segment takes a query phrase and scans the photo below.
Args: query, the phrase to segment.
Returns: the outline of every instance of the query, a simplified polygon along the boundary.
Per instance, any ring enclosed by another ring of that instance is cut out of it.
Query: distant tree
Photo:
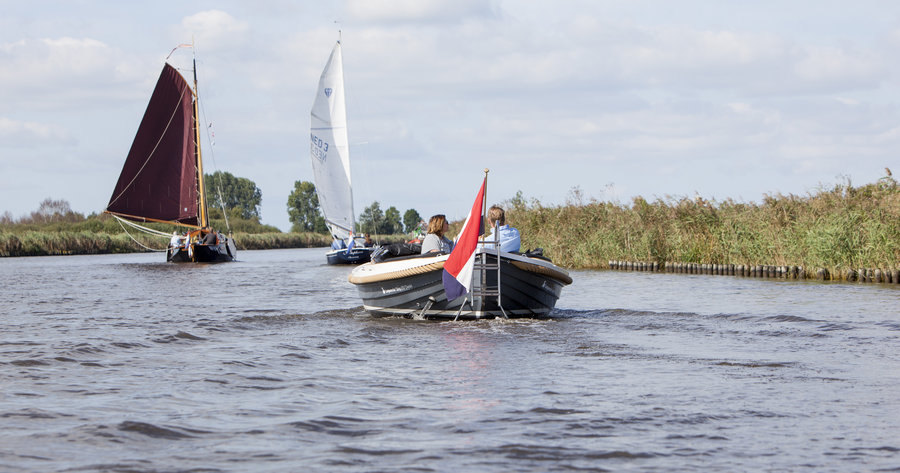
[[[416,210],[412,209],[407,209],[403,216],[404,231],[407,233],[411,233],[415,231],[419,223],[422,219],[420,215]]]
[[[359,231],[364,233],[371,232],[381,233],[381,228],[385,218],[383,211],[381,210],[379,202],[375,201],[370,206],[365,208],[360,216],[358,223]]]
[[[402,228],[401,217],[399,211],[396,207],[392,206],[385,211],[384,220],[380,229],[379,233],[390,235],[402,233]]]
[[[230,216],[232,209],[240,209],[240,217],[244,219],[259,218],[262,195],[260,190],[253,181],[246,178],[236,177],[229,172],[216,171],[214,174],[205,174],[205,182],[207,190],[208,207],[221,209],[223,205]]]
[[[324,218],[321,213],[315,186],[312,182],[306,181],[295,181],[294,188],[288,199],[287,204],[289,219],[292,224],[292,232],[313,232],[317,233],[328,234],[328,230]]]
[[[84,215],[73,211],[68,201],[64,200],[55,200],[51,198],[46,198],[40,205],[37,211],[31,212],[30,220],[34,223],[71,222],[76,222],[84,220]]]

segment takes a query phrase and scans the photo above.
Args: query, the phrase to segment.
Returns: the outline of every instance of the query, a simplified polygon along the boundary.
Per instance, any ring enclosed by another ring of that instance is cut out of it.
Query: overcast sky
[[[424,217],[443,212],[453,219],[466,217],[485,168],[491,168],[487,199],[494,204],[520,192],[547,205],[564,204],[577,187],[585,198],[627,203],[638,194],[648,199],[684,196],[759,202],[765,193],[804,194],[848,180],[856,185],[874,182],[889,168],[900,173],[900,1],[712,1],[522,0],[168,1],[0,1],[0,209],[19,217],[33,210],[47,197],[68,200],[77,212],[99,212],[105,208],[165,58],[180,43],[195,41],[204,119],[212,124],[214,143],[203,148],[208,172],[220,170],[253,180],[263,191],[262,221],[289,230],[286,202],[296,180],[312,180],[309,152],[309,114],[321,70],[341,29],[346,82],[356,214],[377,199],[382,208],[415,209]],[[190,50],[179,50],[169,60],[179,68],[189,65]]]

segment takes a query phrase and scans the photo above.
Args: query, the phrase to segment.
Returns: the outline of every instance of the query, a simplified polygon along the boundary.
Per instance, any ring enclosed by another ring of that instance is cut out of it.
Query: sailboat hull
[[[429,257],[417,257],[379,263],[369,263],[354,269],[349,278],[350,282],[356,285],[365,309],[373,315],[416,317],[433,319],[476,319],[501,317],[518,318],[535,318],[548,317],[555,306],[563,287],[572,282],[566,271],[545,260],[502,252],[500,256],[500,289],[499,304],[497,295],[479,296],[478,287],[497,287],[497,271],[474,272],[472,294],[451,301],[447,300],[442,281],[443,265],[448,255]],[[487,254],[487,264],[496,264],[497,255]]]
[[[182,247],[170,247],[167,253],[167,261],[175,263],[189,263],[193,262],[202,263],[210,263],[229,262],[234,261],[236,254],[236,249],[232,239],[226,238],[224,242],[212,245],[197,243],[192,243],[188,248]]]
[[[373,248],[363,247],[357,247],[349,250],[345,249],[340,249],[329,251],[326,255],[327,264],[333,265],[342,264],[362,264],[370,261]]]

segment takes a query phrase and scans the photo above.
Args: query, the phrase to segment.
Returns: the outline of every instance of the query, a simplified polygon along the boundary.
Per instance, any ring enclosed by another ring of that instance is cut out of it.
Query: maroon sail
[[[177,70],[167,63],[163,69],[137,132],[106,211],[133,220],[175,222],[193,226],[199,225],[199,198],[192,94],[189,84]]]

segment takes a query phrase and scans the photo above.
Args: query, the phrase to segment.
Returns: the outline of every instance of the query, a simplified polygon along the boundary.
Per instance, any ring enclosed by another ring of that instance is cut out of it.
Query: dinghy
[[[357,264],[369,261],[372,249],[364,246],[362,239],[354,236],[355,224],[350,167],[349,146],[342,61],[341,42],[337,41],[321,75],[311,113],[311,144],[310,151],[315,184],[320,208],[333,238],[332,248],[326,255],[327,264]]]

